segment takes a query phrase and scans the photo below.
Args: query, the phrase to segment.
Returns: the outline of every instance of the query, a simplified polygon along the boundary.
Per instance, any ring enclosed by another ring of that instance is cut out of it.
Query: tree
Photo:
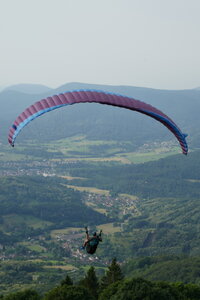
[[[121,299],[132,300],[136,300],[140,299],[145,300],[153,300],[151,299],[158,300],[171,300],[190,299],[184,297],[173,287],[168,283],[162,282],[154,283],[141,278],[126,279],[128,280],[119,281],[107,287],[101,294],[99,300]],[[192,299],[194,298],[189,298]]]
[[[61,281],[61,286],[65,285],[69,285],[67,286],[72,285],[73,285],[73,282],[71,278],[69,277],[71,276],[66,275],[65,279]]]
[[[101,288],[103,288],[103,289],[109,285],[115,282],[122,280],[124,277],[119,264],[118,265],[117,261],[115,257],[112,261],[111,265],[109,266],[107,272],[106,270],[106,274],[102,277],[101,284]]]
[[[34,300],[40,300],[41,298],[36,291],[29,289],[26,290],[10,294],[4,297],[3,296],[3,300],[27,300],[25,299]]]
[[[82,285],[86,287],[94,297],[96,300],[98,296],[98,292],[99,286],[98,279],[95,272],[95,269],[92,265],[88,271],[84,279],[80,281],[80,285]]]
[[[191,284],[176,283],[173,283],[172,286],[174,286],[185,298],[186,299],[191,299],[196,300],[200,299],[200,289],[199,285],[193,284],[189,283]]]
[[[72,286],[62,285],[64,286],[60,286],[53,289],[49,292],[46,295],[44,299],[45,300],[86,300],[94,300],[95,298],[91,295],[87,289],[81,286]]]

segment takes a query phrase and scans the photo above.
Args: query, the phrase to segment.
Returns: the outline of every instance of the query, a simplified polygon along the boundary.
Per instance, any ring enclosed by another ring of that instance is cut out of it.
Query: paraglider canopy
[[[156,108],[150,105],[143,102],[127,96],[95,90],[75,90],[45,98],[37,102],[30,106],[21,113],[16,119],[10,129],[8,139],[9,143],[14,147],[16,137],[22,129],[25,126],[31,121],[43,114],[52,110],[68,105],[79,103],[96,103],[115,106],[120,107],[131,110],[136,111],[149,116],[155,119],[161,123],[169,129],[175,136],[179,142],[182,149],[183,154],[187,155],[188,149],[186,138],[186,134],[182,133],[178,126],[166,115],[162,112]]]

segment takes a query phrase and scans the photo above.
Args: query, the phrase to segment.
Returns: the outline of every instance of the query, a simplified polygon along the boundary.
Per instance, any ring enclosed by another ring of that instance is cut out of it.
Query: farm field
[[[32,141],[26,141],[22,146],[19,142],[13,149],[8,145],[1,145],[0,161],[22,161],[40,159],[44,159],[46,157],[51,160],[56,161],[64,160],[71,161],[83,161],[105,163],[118,163],[125,164],[136,163],[141,163],[160,159],[180,152],[178,147],[175,147],[169,143],[166,147],[161,144],[154,144],[146,146],[147,149],[139,149],[136,151],[130,151],[133,147],[130,142],[105,141],[101,140],[88,140],[83,136],[76,136],[74,137],[68,138],[47,143],[40,143]]]

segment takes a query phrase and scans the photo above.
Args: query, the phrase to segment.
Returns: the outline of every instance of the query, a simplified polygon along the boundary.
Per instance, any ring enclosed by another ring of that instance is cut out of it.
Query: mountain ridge
[[[27,94],[38,94],[45,93],[51,90],[53,90],[49,87],[44,85],[38,84],[20,83],[22,84],[17,84],[9,86],[3,89],[5,91],[10,90]]]

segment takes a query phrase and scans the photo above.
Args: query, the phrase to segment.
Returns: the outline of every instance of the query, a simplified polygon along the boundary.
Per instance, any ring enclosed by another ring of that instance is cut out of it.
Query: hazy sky
[[[22,83],[39,83],[54,87],[70,82],[80,82],[101,84],[138,86],[167,89],[179,89],[194,88],[200,86],[200,0],[54,0],[0,0],[0,86]]]

